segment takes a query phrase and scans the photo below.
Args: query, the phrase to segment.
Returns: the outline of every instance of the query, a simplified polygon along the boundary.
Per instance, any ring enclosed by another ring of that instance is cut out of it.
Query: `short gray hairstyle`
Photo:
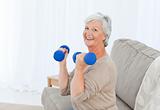
[[[111,21],[110,17],[102,14],[102,13],[99,12],[90,16],[85,20],[85,24],[87,24],[87,23],[92,21],[95,20],[100,21],[102,24],[103,32],[105,33],[106,39],[104,41],[104,46],[107,47],[108,43],[111,33],[112,29],[111,25]]]

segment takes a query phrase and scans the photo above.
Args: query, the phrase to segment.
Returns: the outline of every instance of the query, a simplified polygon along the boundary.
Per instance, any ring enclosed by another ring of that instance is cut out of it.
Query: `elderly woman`
[[[66,65],[66,63],[67,53],[65,59],[61,62],[60,63],[59,80],[59,84],[61,93],[61,95],[71,95],[71,100],[73,108],[73,109],[78,110],[117,110],[116,101],[115,87],[116,83],[116,69],[114,64],[112,60],[109,56],[105,48],[108,44],[108,40],[110,36],[111,32],[111,21],[109,17],[105,16],[100,13],[97,13],[93,15],[88,17],[85,22],[85,28],[83,33],[83,37],[85,44],[87,47],[89,52],[93,52],[96,54],[97,60],[95,64],[90,66],[85,63],[83,59],[85,55],[85,53],[84,53],[77,55],[76,65],[74,71],[69,74]],[[63,48],[60,49],[63,51],[68,51]]]

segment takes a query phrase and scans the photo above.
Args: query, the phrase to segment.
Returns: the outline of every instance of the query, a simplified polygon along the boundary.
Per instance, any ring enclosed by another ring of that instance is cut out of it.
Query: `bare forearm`
[[[68,71],[66,66],[64,65],[60,65],[59,76],[59,85],[60,89],[63,89],[67,87],[68,79]]]
[[[79,70],[75,70],[75,73],[71,83],[71,97],[77,96],[78,95],[82,92],[84,91],[84,77],[82,73],[83,72]]]

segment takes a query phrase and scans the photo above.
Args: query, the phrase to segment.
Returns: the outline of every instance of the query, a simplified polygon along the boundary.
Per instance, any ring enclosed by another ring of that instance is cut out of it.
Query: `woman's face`
[[[87,47],[92,47],[100,45],[104,45],[103,41],[105,40],[105,35],[103,31],[102,24],[101,22],[95,20],[88,22],[85,26],[85,31],[84,29],[83,35],[84,41]]]

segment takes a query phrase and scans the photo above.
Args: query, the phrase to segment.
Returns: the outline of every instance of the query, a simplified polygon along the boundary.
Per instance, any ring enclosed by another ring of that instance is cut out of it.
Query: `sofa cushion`
[[[118,110],[134,110],[132,109],[124,102],[118,97],[116,97],[116,99]]]
[[[43,105],[45,110],[73,110],[72,107],[70,99],[70,96],[61,96],[59,92],[59,90],[60,89],[51,87],[48,87],[44,88],[41,99],[43,101],[41,101]]]
[[[117,96],[130,106],[133,110],[135,104],[135,100],[140,86],[144,76],[148,68],[153,61],[153,60],[159,56],[160,56],[160,52],[147,46],[144,44],[137,41],[135,41],[128,39],[120,39],[115,41],[113,47],[112,46],[111,56],[117,67],[118,75],[117,79],[116,92]]]
[[[136,98],[135,107],[134,109],[137,110],[160,110],[160,56],[154,60],[149,67],[143,80],[138,93]]]

